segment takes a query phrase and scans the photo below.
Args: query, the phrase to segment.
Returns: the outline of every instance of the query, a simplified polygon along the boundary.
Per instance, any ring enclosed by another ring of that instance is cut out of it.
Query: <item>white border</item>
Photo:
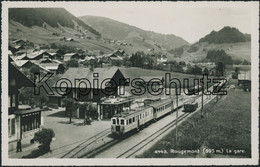
[[[258,124],[258,119],[259,115],[258,108],[259,103],[258,99],[259,95],[258,89],[259,83],[258,84],[259,66],[259,42],[258,44],[259,36],[258,28],[259,26],[259,2],[24,2],[18,1],[20,2],[2,2],[2,55],[2,83],[2,141],[2,165],[21,165],[25,166],[52,165],[118,165],[232,165],[257,165],[258,163],[259,152],[258,147],[259,143]],[[251,136],[252,148],[252,158],[241,159],[237,158],[212,158],[206,159],[177,158],[169,159],[171,158],[163,159],[158,158],[156,159],[47,159],[8,159],[8,134],[7,130],[8,106],[8,62],[8,21],[8,8],[13,7],[63,7],[68,5],[71,6],[86,5],[86,3],[108,3],[112,5],[115,3],[118,4],[126,5],[130,3],[153,3],[157,5],[172,5],[180,7],[211,7],[209,6],[218,7],[246,7],[251,8],[251,18],[252,22],[251,29],[251,47],[252,77],[251,106],[252,116],[251,114],[252,122]]]

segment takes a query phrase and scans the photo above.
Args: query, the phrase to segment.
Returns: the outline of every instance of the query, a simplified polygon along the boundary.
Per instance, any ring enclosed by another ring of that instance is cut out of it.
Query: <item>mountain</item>
[[[103,37],[109,38],[109,39],[125,41],[127,43],[131,43],[134,45],[142,45],[152,49],[157,49],[157,48],[169,50],[173,48],[179,47],[183,45],[188,45],[189,43],[183,39],[174,35],[166,35],[150,31],[146,31],[136,27],[117,21],[108,18],[96,16],[83,16],[78,18],[82,20],[82,21],[91,26],[101,33]]]
[[[190,62],[195,61],[193,62],[201,61],[206,58],[208,52],[212,51],[223,50],[227,54],[234,60],[246,60],[250,62],[251,60],[251,38],[249,34],[244,34],[240,32],[237,28],[227,26],[222,28],[222,29],[218,31],[214,31],[214,30],[209,34],[202,38],[197,42],[191,45],[187,46],[182,46],[182,47],[169,50],[168,52],[173,54],[175,58],[178,58],[182,60],[187,62],[190,61]]]
[[[9,11],[9,21],[12,20],[20,23],[23,25],[28,27],[37,26],[41,27],[46,25],[47,24],[52,27],[59,27],[59,25],[66,27],[74,28],[75,26],[79,26],[87,30],[97,36],[101,36],[99,35],[101,34],[94,29],[80,20],[76,17],[63,8],[10,8]]]
[[[199,42],[207,42],[211,44],[212,43],[218,44],[227,43],[233,43],[242,42],[246,42],[251,40],[251,38],[249,34],[244,34],[240,32],[237,28],[227,26],[218,31],[213,31],[209,34],[199,40]]]

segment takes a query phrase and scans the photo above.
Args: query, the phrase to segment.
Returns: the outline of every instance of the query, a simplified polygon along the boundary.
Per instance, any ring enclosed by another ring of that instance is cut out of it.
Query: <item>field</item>
[[[216,103],[215,99],[204,107],[205,117],[201,120],[199,111],[190,117],[178,127],[178,143],[176,147],[175,142],[175,129],[158,142],[151,148],[138,157],[142,158],[182,158],[189,157],[194,158],[196,157],[201,158],[205,157],[212,158],[221,158],[219,157],[228,158],[232,157],[235,158],[244,158],[251,157],[251,98],[251,94],[247,92],[244,92],[240,89],[231,89],[226,97],[224,97]],[[201,153],[203,149],[207,151],[206,155]]]

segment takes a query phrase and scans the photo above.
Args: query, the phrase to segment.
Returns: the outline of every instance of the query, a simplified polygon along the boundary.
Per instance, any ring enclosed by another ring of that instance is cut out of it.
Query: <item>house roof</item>
[[[19,67],[23,67],[25,64],[30,63],[32,63],[28,60],[16,60],[14,61],[17,66]]]
[[[24,59],[29,60],[28,56],[25,54],[18,56],[12,56],[12,59],[15,60],[26,60]]]
[[[60,79],[65,78],[63,79],[68,79],[71,83],[72,84],[72,88],[77,88],[82,87],[80,88],[85,88],[86,85],[84,84],[78,85],[80,84],[75,85],[75,80],[78,79],[86,78],[91,84],[92,87],[93,85],[93,73],[97,73],[99,77],[95,77],[99,80],[99,88],[101,87],[101,83],[106,79],[113,78],[113,77],[116,73],[119,70],[120,73],[122,74],[119,69],[115,67],[109,67],[107,68],[94,68],[92,72],[89,68],[69,68],[63,75]],[[64,84],[60,86],[63,86],[68,87]],[[123,78],[121,79],[126,79],[124,78]],[[122,76],[124,77],[123,74]],[[54,86],[55,88],[55,85]]]
[[[38,106],[38,108],[23,110],[19,110],[14,113],[17,115],[23,115],[33,113],[40,112],[44,110],[42,108],[41,110]]]
[[[44,53],[48,53],[45,51],[39,51],[35,52],[28,54],[27,55],[29,59],[33,59],[40,55]]]
[[[24,86],[33,87],[34,85],[34,83],[23,74],[20,70],[15,67],[12,63],[13,63],[15,62],[10,63],[12,62],[9,62],[9,71],[8,76],[9,74],[9,79],[13,78],[17,78],[16,79],[20,81],[18,83],[17,81],[17,86],[20,87]]]
[[[48,70],[57,70],[60,64],[61,65],[63,64],[53,63],[43,63],[45,64],[40,64],[40,65]]]
[[[172,99],[162,99],[164,100],[160,100],[153,103],[150,103],[149,106],[155,107],[155,108],[163,105],[170,102],[174,102],[173,101]]]
[[[65,57],[69,57],[75,55],[79,55],[76,53],[68,53],[63,56]]]

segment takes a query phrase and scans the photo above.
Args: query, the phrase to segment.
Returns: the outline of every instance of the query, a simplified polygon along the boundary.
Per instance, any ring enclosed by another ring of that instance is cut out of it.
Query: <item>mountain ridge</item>
[[[173,34],[164,34],[151,31],[144,30],[135,26],[124,23],[114,20],[113,19],[99,16],[92,16],[88,15],[86,16],[80,16],[79,19],[97,29],[100,33],[105,35],[105,37],[109,38],[113,38],[119,40],[123,40],[131,42],[134,41],[138,40],[145,41],[150,44],[154,44],[159,45],[167,49],[179,47],[183,45],[189,45],[189,43],[180,37],[177,36]],[[151,42],[154,41],[154,43]],[[106,33],[101,33],[104,32]]]

